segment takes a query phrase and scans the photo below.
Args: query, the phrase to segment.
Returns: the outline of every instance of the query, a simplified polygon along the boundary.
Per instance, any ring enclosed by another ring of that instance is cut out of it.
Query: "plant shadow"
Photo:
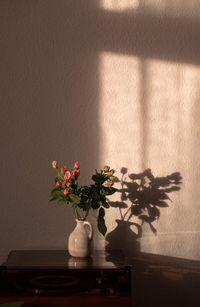
[[[182,177],[178,171],[167,176],[159,177],[155,177],[150,169],[146,169],[141,173],[128,175],[128,169],[124,167],[121,170],[121,178],[119,181],[122,187],[119,189],[120,195],[120,201],[113,202],[109,202],[110,206],[119,209],[121,219],[116,220],[117,225],[114,230],[107,234],[106,239],[106,250],[110,261],[109,252],[111,250],[122,250],[127,257],[137,255],[140,251],[140,244],[139,240],[142,236],[143,227],[146,222],[155,236],[157,231],[153,223],[160,218],[162,208],[168,208],[170,199],[169,194],[180,190],[180,186],[182,182]]]

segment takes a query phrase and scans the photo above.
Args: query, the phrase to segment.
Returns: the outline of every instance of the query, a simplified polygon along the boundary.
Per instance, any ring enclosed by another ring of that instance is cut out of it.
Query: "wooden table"
[[[19,301],[23,301],[25,306],[81,306],[110,306],[113,304],[116,306],[131,306],[131,268],[126,262],[121,251],[104,252],[106,251],[94,251],[90,258],[75,258],[70,256],[67,251],[59,250],[16,250],[9,253],[5,266],[1,266],[0,283],[0,303]]]

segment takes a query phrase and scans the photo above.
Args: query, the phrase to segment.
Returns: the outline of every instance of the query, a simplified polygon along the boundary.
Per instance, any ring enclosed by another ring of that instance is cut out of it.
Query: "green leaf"
[[[52,201],[56,200],[60,197],[58,196],[54,196],[49,200]]]
[[[78,195],[73,194],[69,194],[70,201],[73,202],[74,205],[78,205],[80,203],[81,199]]]
[[[81,201],[82,202],[87,202],[89,197],[87,195],[83,194],[80,195]]]
[[[50,192],[53,193],[57,191],[59,191],[59,189],[60,188],[56,187]]]
[[[67,203],[69,206],[69,207],[73,208],[74,207],[74,203],[71,201],[67,201]]]
[[[86,211],[90,209],[91,207],[91,206],[90,202],[85,201],[81,201],[78,205],[78,207],[82,209],[84,211]]]
[[[99,199],[99,195],[97,191],[93,189],[91,193],[91,195],[92,199],[97,200]]]
[[[65,200],[63,199],[59,199],[57,203],[59,205],[64,205],[65,204]]]
[[[101,207],[99,210],[99,219],[103,219],[105,215],[105,211],[104,208]]]
[[[93,208],[94,210],[99,208],[100,206],[99,202],[93,201],[91,203],[92,210]]]
[[[100,232],[104,237],[107,231],[107,227],[106,227],[104,218],[99,218],[98,216],[98,223],[97,224],[99,232]]]
[[[107,228],[105,224],[104,215],[105,217],[105,212],[104,208],[101,207],[99,210],[99,212],[97,220],[97,226],[100,233],[101,233],[104,237],[107,231]]]
[[[111,206],[106,202],[101,202],[103,207],[105,208],[109,208]]]
[[[93,181],[98,182],[98,175],[93,175],[92,178]]]
[[[116,177],[114,176],[109,176],[109,180],[114,181],[115,181]]]
[[[51,197],[50,201],[52,201],[58,199],[61,195],[61,190],[57,188],[53,189],[51,193]]]
[[[103,184],[108,178],[109,177],[105,175],[100,172],[101,173],[96,172],[96,174],[92,176],[92,179],[95,183],[97,185]]]
[[[91,188],[87,186],[82,186],[84,187],[80,187],[80,189],[81,195],[89,197],[91,189]]]
[[[112,187],[103,187],[102,190],[103,193],[101,194],[107,195],[111,195],[113,194],[118,190]]]
[[[60,180],[63,181],[64,179],[64,174],[60,172],[57,176],[56,175],[55,182],[56,182]]]

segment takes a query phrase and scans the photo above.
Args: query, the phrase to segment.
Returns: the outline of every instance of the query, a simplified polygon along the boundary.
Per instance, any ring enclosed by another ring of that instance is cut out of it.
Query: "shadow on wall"
[[[199,40],[197,41],[199,34],[199,19],[192,16],[188,17],[178,14],[175,16],[171,16],[167,12],[166,8],[165,15],[153,12],[144,7],[140,7],[136,10],[127,10],[124,12],[109,12],[105,11],[97,16],[96,21],[104,20],[100,28],[101,32],[100,40],[97,41],[101,44],[97,46],[100,50],[104,45],[104,51],[134,55],[145,59],[150,58],[189,63],[198,64],[200,63],[200,57],[198,51]]]
[[[119,191],[121,194],[121,201],[110,202],[111,207],[118,208],[120,213],[121,219],[116,220],[117,225],[115,229],[109,233],[106,237],[107,244],[106,249],[108,251],[114,249],[120,249],[124,251],[127,256],[132,256],[136,254],[140,251],[140,245],[138,239],[142,238],[142,228],[145,222],[148,224],[152,232],[156,235],[157,231],[152,223],[160,217],[161,209],[168,207],[168,202],[170,199],[168,194],[180,190],[180,186],[182,178],[179,172],[176,172],[164,177],[154,177],[151,170],[147,168],[144,172],[137,174],[131,174],[127,176],[132,180],[128,182],[126,175],[128,171],[127,168],[122,168],[121,171],[122,176],[120,181],[121,185],[121,189]],[[130,202],[130,205],[126,204]]]

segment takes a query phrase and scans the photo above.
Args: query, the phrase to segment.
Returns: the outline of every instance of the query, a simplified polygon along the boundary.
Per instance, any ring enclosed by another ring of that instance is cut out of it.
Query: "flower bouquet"
[[[57,200],[58,205],[63,205],[66,203],[71,207],[74,213],[76,219],[80,221],[85,221],[90,211],[93,210],[97,219],[97,226],[100,233],[105,236],[107,229],[105,222],[105,208],[109,208],[110,206],[107,200],[107,196],[114,194],[117,190],[113,185],[116,178],[114,175],[114,170],[107,166],[100,170],[95,172],[95,174],[91,177],[94,183],[88,186],[79,186],[78,181],[80,175],[79,162],[75,162],[74,165],[73,170],[68,170],[66,166],[58,167],[58,163],[55,161],[52,162],[52,167],[57,170],[57,174],[55,178],[55,186],[51,192],[51,201]]]

